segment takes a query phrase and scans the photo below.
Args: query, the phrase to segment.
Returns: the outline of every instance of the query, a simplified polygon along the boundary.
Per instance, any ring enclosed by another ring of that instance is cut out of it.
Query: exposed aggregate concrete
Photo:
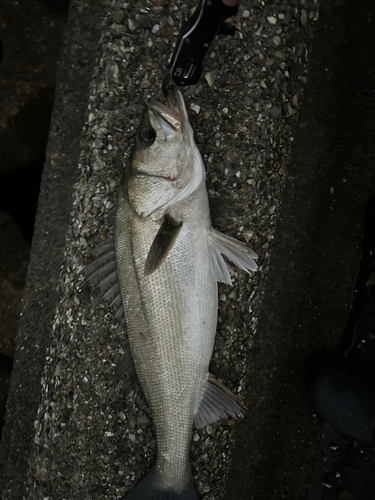
[[[151,419],[146,408],[137,406],[130,396],[125,402],[120,385],[114,383],[114,370],[124,351],[126,332],[112,318],[107,306],[90,297],[79,273],[93,250],[110,237],[113,225],[116,191],[122,170],[131,149],[132,141],[146,99],[151,96],[161,99],[161,84],[182,20],[188,17],[195,2],[172,1],[167,6],[160,0],[142,0],[134,4],[104,0],[100,43],[102,50],[92,80],[88,119],[82,134],[79,165],[80,177],[75,186],[70,226],[66,239],[66,252],[59,285],[59,297],[41,389],[42,397],[35,423],[35,436],[25,499],[119,499],[149,470],[155,447]],[[197,141],[207,168],[207,186],[212,203],[214,224],[217,229],[248,243],[259,255],[259,272],[250,276],[233,268],[233,288],[219,285],[220,303],[217,334],[211,369],[230,389],[245,395],[251,346],[256,330],[281,197],[299,104],[307,74],[307,62],[313,26],[318,17],[317,3],[303,0],[285,0],[275,3],[259,1],[242,2],[238,16],[231,21],[237,28],[236,37],[216,39],[205,64],[205,72],[196,88],[189,88],[185,95]],[[191,459],[193,475],[204,500],[221,500],[224,495],[235,431],[235,421],[230,419],[193,432]]]

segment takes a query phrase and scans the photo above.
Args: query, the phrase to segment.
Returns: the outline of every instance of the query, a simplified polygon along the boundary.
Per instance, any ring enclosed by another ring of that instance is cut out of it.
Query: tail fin
[[[132,490],[123,497],[123,500],[199,500],[199,495],[194,485],[193,478],[191,478],[185,490],[179,493],[171,490],[159,490],[154,487],[152,483],[153,473],[154,469],[152,469]]]

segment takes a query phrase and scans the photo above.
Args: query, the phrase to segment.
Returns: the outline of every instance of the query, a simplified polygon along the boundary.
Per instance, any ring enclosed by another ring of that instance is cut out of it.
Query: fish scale
[[[132,207],[128,205],[128,209],[124,214],[125,222],[121,217],[116,223],[116,248],[119,256],[117,260],[121,287],[126,302],[125,315],[131,352],[138,376],[151,408],[156,432],[157,448],[156,472],[160,477],[159,486],[183,489],[190,479],[189,452],[194,415],[199,404],[203,385],[207,376],[207,367],[210,360],[216,327],[217,305],[217,283],[210,269],[209,260],[202,258],[202,265],[197,268],[196,255],[207,255],[207,234],[209,230],[208,205],[207,193],[203,185],[197,194],[175,210],[183,221],[185,226],[164,264],[150,276],[144,277],[144,263],[151,245],[160,226],[157,222],[141,220],[134,215]],[[120,239],[117,234],[124,235],[122,228],[124,221],[128,228],[131,223],[132,245],[127,237]],[[136,309],[143,309],[143,316],[141,320],[132,313]],[[196,221],[199,221],[199,231],[194,232]],[[147,333],[140,334],[147,324]],[[125,203],[124,199],[119,199],[119,203]],[[201,227],[204,220],[207,226]]]

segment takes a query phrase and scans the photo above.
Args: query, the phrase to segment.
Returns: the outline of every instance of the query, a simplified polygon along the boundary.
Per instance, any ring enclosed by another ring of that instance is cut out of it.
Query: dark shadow
[[[70,2],[70,0],[40,0],[40,3],[44,5],[47,10],[52,13],[66,12],[69,8]]]
[[[40,187],[42,173],[45,160],[44,154],[41,154],[37,160],[14,171],[1,177],[0,182],[0,207],[12,216],[18,226],[21,230],[29,244],[31,245]]]
[[[320,21],[315,36],[307,86],[296,133],[292,160],[288,167],[288,178],[283,197],[283,206],[275,240],[260,321],[249,366],[249,413],[238,427],[238,440],[225,499],[245,498],[263,500],[286,498],[295,500],[307,497],[320,443],[321,421],[314,418],[306,396],[303,381],[306,360],[314,357],[322,350],[331,352],[333,357],[338,352],[346,321],[359,261],[366,209],[373,191],[375,154],[374,133],[375,100],[373,91],[374,39],[370,13],[375,13],[375,4],[365,1],[342,0],[338,2],[321,2]],[[367,494],[374,489],[368,482]],[[336,499],[341,492],[335,489]]]

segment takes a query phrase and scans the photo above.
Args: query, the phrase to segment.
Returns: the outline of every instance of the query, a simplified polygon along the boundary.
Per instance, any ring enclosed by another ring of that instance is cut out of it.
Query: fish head
[[[167,103],[165,105],[153,99],[148,100],[139,129],[136,136],[136,143],[132,159],[132,168],[137,172],[149,175],[162,177],[172,181],[181,180],[189,166],[189,143],[186,132],[190,127],[185,106],[181,95],[177,90],[168,95]]]
[[[136,137],[136,144],[131,157],[131,170],[128,182],[128,196],[138,215],[145,217],[155,212],[153,219],[163,216],[167,209],[188,197],[204,177],[204,168],[202,159],[195,143],[182,94],[174,87],[169,93],[165,105],[153,99],[148,100]]]

